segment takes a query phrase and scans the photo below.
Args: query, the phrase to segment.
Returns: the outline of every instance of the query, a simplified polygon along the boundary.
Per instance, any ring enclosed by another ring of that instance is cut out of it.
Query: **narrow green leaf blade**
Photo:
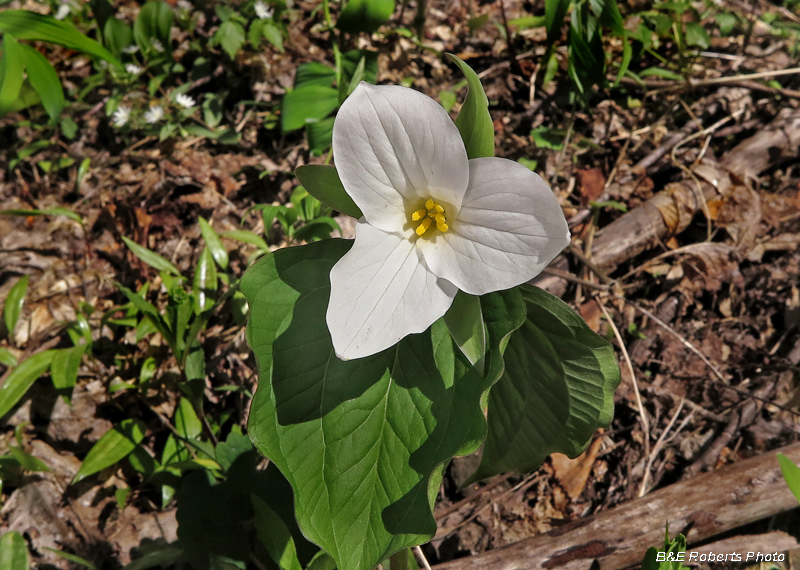
[[[26,275],[19,279],[10,290],[5,302],[4,311],[4,323],[10,339],[13,338],[13,334],[21,312],[24,303],[24,299],[26,294],[30,276]]]
[[[66,208],[54,207],[55,208],[39,209],[10,209],[0,210],[0,215],[21,216],[35,216],[58,215],[62,215],[80,223],[83,224],[83,220],[80,215]]]
[[[13,110],[19,96],[22,86],[24,77],[23,72],[23,56],[22,47],[10,33],[6,32],[2,39],[2,56],[0,56],[0,117]]]
[[[58,74],[43,55],[35,49],[26,45],[21,45],[24,65],[30,82],[34,89],[39,93],[43,106],[52,120],[58,119],[65,105],[64,92]]]
[[[323,165],[305,165],[296,168],[296,175],[305,189],[313,196],[328,207],[358,219],[362,217],[361,210],[347,193],[343,186],[335,166]]]
[[[0,570],[29,570],[30,566],[29,557],[26,543],[24,538],[18,531],[12,531],[4,534],[0,538]]]
[[[787,485],[799,502],[800,502],[800,468],[792,462],[789,458],[778,452],[777,457],[781,470]]]
[[[164,271],[180,277],[180,271],[169,261],[160,255],[122,235],[122,240],[126,245],[138,258],[151,267],[159,271]]]
[[[171,7],[166,3],[162,1],[151,0],[143,5],[133,26],[133,37],[141,49],[147,54],[159,51],[154,49],[152,40],[156,38],[167,53],[171,53],[171,29],[174,16]]]
[[[208,247],[203,249],[196,268],[193,281],[193,291],[194,311],[198,316],[213,307],[217,289],[218,281],[215,262]]]
[[[596,429],[607,425],[613,416],[613,393],[620,380],[619,368],[611,345],[595,333],[563,302],[539,289],[527,288],[523,291],[529,315],[523,326],[512,335],[504,355],[505,373],[489,393],[488,433],[480,466],[473,479],[480,479],[505,471],[528,472],[538,467],[547,455],[556,451],[574,458],[584,450]]]
[[[115,464],[130,454],[143,439],[146,432],[146,425],[141,420],[129,418],[120,422],[100,438],[90,450],[72,481],[72,485],[77,483],[89,476]]]
[[[69,348],[58,349],[54,358],[51,370],[51,377],[55,389],[67,395],[70,393],[76,382],[78,370],[84,353],[87,347],[86,343]]]
[[[17,366],[6,379],[0,389],[0,418],[6,415],[20,400],[37,379],[49,369],[56,352],[55,350],[48,350],[30,356]]]
[[[228,253],[221,241],[219,236],[204,217],[199,217],[199,223],[202,235],[210,251],[213,258],[222,270],[227,269],[229,261]]]
[[[122,65],[111,53],[96,42],[86,37],[71,24],[65,21],[60,21],[48,15],[44,15],[26,10],[6,10],[0,12],[0,31],[7,33],[13,33],[16,39],[36,41],[52,42],[77,51],[98,57],[107,61],[118,68]]]
[[[468,93],[457,118],[456,123],[465,145],[469,159],[494,156],[494,127],[488,108],[488,101],[478,75],[472,70],[470,66],[453,54],[447,54],[452,61],[457,64],[465,76],[469,88]]]
[[[279,516],[269,507],[267,503],[253,493],[251,497],[255,513],[254,523],[259,541],[265,546],[271,558],[281,570],[303,570],[298,558],[294,541],[289,530]]]

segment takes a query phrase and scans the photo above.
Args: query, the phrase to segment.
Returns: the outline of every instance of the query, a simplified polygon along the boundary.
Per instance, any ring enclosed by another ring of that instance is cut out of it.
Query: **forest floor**
[[[615,419],[576,461],[554,455],[535,473],[502,476],[459,490],[471,458],[456,460],[448,470],[435,510],[440,530],[424,551],[432,564],[477,554],[546,532],[712,470],[800,441],[800,136],[800,74],[768,75],[798,66],[798,13],[763,0],[714,2],[717,13],[733,14],[741,25],[724,37],[706,14],[710,45],[681,52],[666,35],[660,48],[692,82],[653,76],[640,83],[629,78],[590,93],[587,104],[568,98],[573,85],[566,71],[566,48],[556,47],[559,66],[552,81],[542,87],[545,30],[503,25],[544,9],[525,2],[483,3],[429,1],[422,41],[410,34],[414,3],[371,37],[362,34],[352,45],[378,51],[378,83],[408,85],[438,99],[465,95],[460,73],[442,54],[455,52],[479,73],[489,99],[498,156],[537,162],[535,169],[552,186],[571,225],[574,246],[563,254],[565,266],[543,276],[544,284],[576,309],[594,330],[612,339],[619,353],[623,379],[617,393]],[[160,137],[116,130],[103,110],[104,89],[66,109],[79,128],[73,139],[40,127],[33,112],[13,113],[0,120],[0,211],[65,208],[80,216],[82,224],[66,216],[0,215],[0,307],[21,275],[31,275],[20,318],[12,336],[0,341],[20,361],[44,349],[68,346],[67,323],[86,322],[94,341],[92,356],[83,359],[69,406],[47,380],[39,380],[4,422],[0,452],[6,452],[17,434],[20,446],[49,466],[49,473],[26,473],[3,482],[0,529],[22,531],[38,568],[75,566],[47,548],[73,553],[104,569],[129,564],[133,551],[152,540],[175,541],[177,534],[174,501],[163,508],[152,488],[123,469],[108,469],[75,485],[68,486],[91,446],[119,420],[141,414],[155,434],[144,441],[160,454],[159,418],[173,418],[180,394],[167,372],[175,368],[158,336],[138,339],[133,328],[121,333],[101,325],[102,314],[126,303],[115,282],[135,290],[150,281],[153,303],[166,303],[158,273],[135,257],[122,241],[124,236],[161,254],[186,275],[192,275],[203,247],[198,218],[205,217],[217,232],[246,229],[264,237],[271,249],[293,244],[278,223],[266,228],[252,205],[286,203],[298,183],[293,170],[325,159],[311,156],[302,130],[282,135],[277,123],[280,102],[300,62],[333,60],[329,36],[314,29],[320,18],[313,2],[298,2],[283,15],[289,35],[283,52],[269,48],[228,62],[187,92],[194,98],[224,90],[223,117],[241,136],[233,146],[201,136]],[[206,358],[206,415],[244,427],[257,377],[241,319],[216,313],[201,336]],[[712,170],[730,177],[732,190],[690,206],[674,196],[675,221],[657,209],[672,232],[642,241],[635,235],[610,235],[626,225],[615,223],[673,184],[709,182]],[[757,166],[723,162],[732,150],[765,130],[777,117],[786,119],[785,138],[767,149],[755,149]],[[736,529],[739,534],[781,531],[800,541],[800,517],[796,510]],[[127,388],[140,372],[133,364],[154,355],[161,386],[144,399]],[[90,71],[72,52],[49,51],[65,84],[79,85]],[[223,237],[233,273],[243,274],[256,247]],[[596,266],[597,243],[625,243],[630,252]],[[628,22],[650,6],[635,0],[623,8]],[[646,53],[631,65],[637,71],[660,63]],[[69,156],[68,166],[44,170],[41,161],[55,162]],[[51,142],[28,154],[20,151],[43,137]],[[611,60],[620,50],[617,38],[606,39]],[[87,157],[90,165],[79,180],[79,164]],[[346,238],[353,225],[339,217]],[[603,315],[610,313],[622,343]],[[0,363],[0,384],[11,371]],[[120,505],[117,489],[131,489]],[[190,56],[179,47],[175,58]]]

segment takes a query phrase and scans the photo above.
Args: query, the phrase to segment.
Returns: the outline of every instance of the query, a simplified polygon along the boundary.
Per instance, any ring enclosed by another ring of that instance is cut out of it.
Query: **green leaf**
[[[22,47],[10,33],[6,32],[3,37],[2,42],[2,56],[0,56],[0,117],[12,111],[15,104],[19,96],[23,81],[23,54]]]
[[[171,30],[173,19],[173,12],[169,5],[162,1],[148,1],[141,9],[133,27],[133,37],[146,56],[159,52],[153,47],[152,39],[158,39],[167,54],[171,53]]]
[[[290,132],[304,127],[309,119],[322,120],[339,106],[338,91],[332,88],[313,84],[297,88],[285,95],[282,104],[281,126],[284,133]]]
[[[198,219],[202,235],[210,251],[213,258],[222,270],[227,269],[229,261],[228,253],[215,230],[210,225],[202,216]]]
[[[220,45],[229,57],[233,60],[238,52],[245,43],[246,39],[245,31],[241,24],[232,20],[229,20],[222,23],[214,35],[214,42]]]
[[[49,369],[56,352],[55,350],[47,350],[30,356],[17,366],[6,379],[0,389],[0,418],[6,415],[22,398],[37,379]]]
[[[457,64],[465,76],[469,88],[467,96],[456,120],[456,125],[460,131],[469,159],[494,156],[494,129],[492,120],[488,110],[488,101],[478,75],[464,62],[453,54],[447,54],[450,59]]]
[[[117,57],[121,57],[123,48],[131,45],[133,38],[133,33],[131,27],[123,21],[114,17],[110,17],[105,23],[103,36],[106,47]]]
[[[256,447],[278,466],[294,488],[297,520],[305,535],[330,553],[340,569],[367,570],[400,549],[427,541],[437,530],[430,506],[439,488],[444,463],[454,455],[468,453],[477,448],[486,427],[479,403],[486,383],[454,345],[442,320],[425,333],[407,336],[395,347],[367,358],[342,362],[335,357],[325,319],[331,268],[352,245],[346,240],[326,240],[309,245],[282,249],[260,259],[242,278],[241,286],[251,308],[247,337],[257,357],[261,378],[251,409],[249,432]]]
[[[24,538],[18,531],[12,531],[4,533],[0,539],[0,570],[29,570],[30,566],[29,557],[26,543]]]
[[[13,458],[17,461],[24,470],[32,472],[47,472],[51,471],[47,465],[39,459],[17,447],[9,446],[8,451]]]
[[[42,209],[12,209],[0,210],[0,215],[23,216],[51,216],[61,215],[80,223],[83,224],[83,219],[77,214],[69,209],[58,207]]]
[[[545,0],[545,20],[544,24],[547,32],[547,41],[548,47],[552,45],[559,39],[563,22],[570,4],[570,0]]]
[[[638,74],[641,77],[648,77],[653,76],[676,81],[685,81],[684,77],[678,74],[667,69],[659,68],[655,67],[651,67],[644,70]]]
[[[701,49],[709,49],[711,40],[709,36],[701,24],[694,22],[689,22],[685,24],[686,40],[687,45],[700,48]]]
[[[566,131],[558,129],[553,129],[542,126],[532,129],[530,135],[536,147],[541,148],[555,150],[561,150],[563,147],[563,142],[566,137]]]
[[[254,524],[259,541],[265,546],[271,558],[281,570],[302,570],[297,554],[294,541],[289,530],[280,517],[260,498],[254,494],[252,500],[254,511]]]
[[[0,363],[8,367],[14,367],[18,365],[18,361],[11,351],[4,347],[0,347]]]
[[[179,277],[181,276],[180,271],[169,261],[160,255],[122,235],[122,240],[131,251],[142,261],[151,267],[159,271],[167,272]]]
[[[332,141],[332,136],[334,121],[334,117],[329,117],[321,120],[310,120],[305,124],[306,135],[312,156],[321,156],[330,148]]]
[[[483,373],[483,360],[487,352],[486,335],[481,308],[480,297],[472,295],[459,291],[444,318],[453,339],[471,363],[479,372]]]
[[[362,218],[362,212],[347,193],[343,186],[335,167],[328,165],[304,165],[297,168],[295,172],[300,182],[309,193],[328,207],[358,219]]]
[[[18,280],[10,290],[6,298],[3,314],[5,326],[9,339],[13,339],[14,330],[18,321],[24,302],[30,276],[26,274]]]
[[[104,59],[116,67],[121,67],[121,63],[111,53],[96,42],[86,37],[71,24],[65,21],[59,21],[51,16],[39,14],[28,10],[6,10],[0,12],[0,31],[7,33],[13,33],[15,38],[19,40],[40,41],[55,43],[74,50]]]
[[[196,268],[193,281],[193,291],[194,311],[198,316],[213,307],[217,289],[217,279],[216,265],[208,247],[203,249]]]
[[[88,345],[84,344],[80,344],[71,348],[58,349],[53,360],[51,370],[51,378],[54,386],[61,394],[66,396],[70,393],[76,382],[78,370],[84,353]]]
[[[64,94],[58,74],[43,55],[35,49],[26,45],[21,45],[23,61],[30,83],[39,94],[43,105],[51,119],[56,120],[59,116],[65,104]]]
[[[191,403],[187,398],[181,398],[179,405],[175,413],[175,427],[177,431],[183,438],[193,440],[198,439],[202,433],[202,424]]]
[[[87,477],[111,466],[123,459],[133,451],[143,439],[147,428],[142,420],[129,418],[124,420],[103,435],[90,450],[72,481],[72,484],[76,484]]]
[[[732,13],[720,13],[715,15],[715,19],[719,28],[721,36],[727,36],[731,34],[735,27],[738,21],[736,16]]]
[[[298,66],[295,77],[294,85],[295,89],[305,86],[310,86],[331,87],[336,75],[334,69],[321,63],[315,62],[308,62]]]
[[[138,293],[134,292],[118,283],[117,288],[123,293],[138,311],[142,312],[155,329],[166,339],[175,353],[175,340],[174,335],[170,327],[155,307],[145,299]]]
[[[484,478],[504,471],[529,472],[537,468],[548,454],[559,452],[575,458],[586,448],[596,428],[607,426],[613,416],[613,393],[620,380],[619,368],[611,345],[595,333],[563,302],[539,289],[526,287],[523,294],[527,305],[528,319],[511,337],[504,355],[505,372],[489,393],[488,433],[480,466],[472,479]]]
[[[789,458],[779,452],[777,455],[778,460],[783,476],[786,481],[787,485],[796,498],[800,503],[800,468],[792,462]]]
[[[362,32],[371,33],[375,31],[383,24],[387,22],[394,12],[395,6],[394,0],[349,0],[345,8],[341,13],[337,23],[337,27],[346,33],[355,34]]]
[[[223,237],[236,240],[253,245],[266,252],[269,248],[265,240],[251,231],[243,230],[231,230],[219,234]]]
[[[46,547],[43,547],[43,549],[49,551],[66,560],[85,567],[91,570],[96,570],[96,566],[83,558],[73,554],[64,551]]]

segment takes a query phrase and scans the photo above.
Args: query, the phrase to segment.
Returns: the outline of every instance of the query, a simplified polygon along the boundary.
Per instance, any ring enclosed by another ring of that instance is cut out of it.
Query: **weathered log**
[[[682,532],[691,546],[743,525],[769,517],[797,506],[797,502],[783,479],[775,454],[780,452],[796,463],[800,463],[800,444],[795,444],[672,485],[604,512],[572,522],[553,531],[478,555],[459,559],[435,566],[437,570],[586,570],[594,567],[603,570],[617,570],[640,563],[648,547],[662,545],[667,521],[672,536]]]
[[[735,147],[719,163],[706,159],[691,169],[691,175],[682,181],[671,184],[641,206],[625,214],[598,232],[592,246],[592,262],[609,272],[625,261],[679,233],[686,229],[696,213],[704,207],[704,203],[725,194],[740,181],[749,179],[797,154],[800,143],[800,109],[784,108],[768,126]],[[564,293],[567,283],[563,278],[553,275],[543,274],[532,283],[559,297]],[[563,272],[568,270],[568,260],[562,255],[549,266],[553,269]]]

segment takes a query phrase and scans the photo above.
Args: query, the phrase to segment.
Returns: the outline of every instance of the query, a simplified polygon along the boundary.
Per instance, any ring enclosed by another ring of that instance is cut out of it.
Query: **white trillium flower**
[[[161,120],[164,116],[164,111],[163,107],[159,105],[155,105],[150,107],[144,114],[145,121],[149,124],[154,124]]]
[[[116,109],[112,115],[112,120],[115,127],[120,128],[126,125],[130,119],[131,111],[131,107],[122,105]]]
[[[194,107],[196,103],[192,97],[182,93],[180,93],[174,96],[174,101],[179,105],[187,109]]]
[[[474,296],[515,287],[535,277],[569,244],[570,236],[564,215],[550,188],[538,175],[514,161],[498,158],[469,159],[459,131],[442,107],[432,99],[407,87],[375,86],[362,82],[343,104],[335,120],[332,143],[336,166],[344,188],[364,214],[356,226],[354,246],[331,268],[331,291],[326,318],[336,355],[341,359],[361,358],[387,349],[409,334],[423,332],[446,313],[459,289]]]
[[[260,19],[270,19],[273,14],[273,10],[266,5],[266,3],[261,0],[258,0],[253,6],[256,16]]]

